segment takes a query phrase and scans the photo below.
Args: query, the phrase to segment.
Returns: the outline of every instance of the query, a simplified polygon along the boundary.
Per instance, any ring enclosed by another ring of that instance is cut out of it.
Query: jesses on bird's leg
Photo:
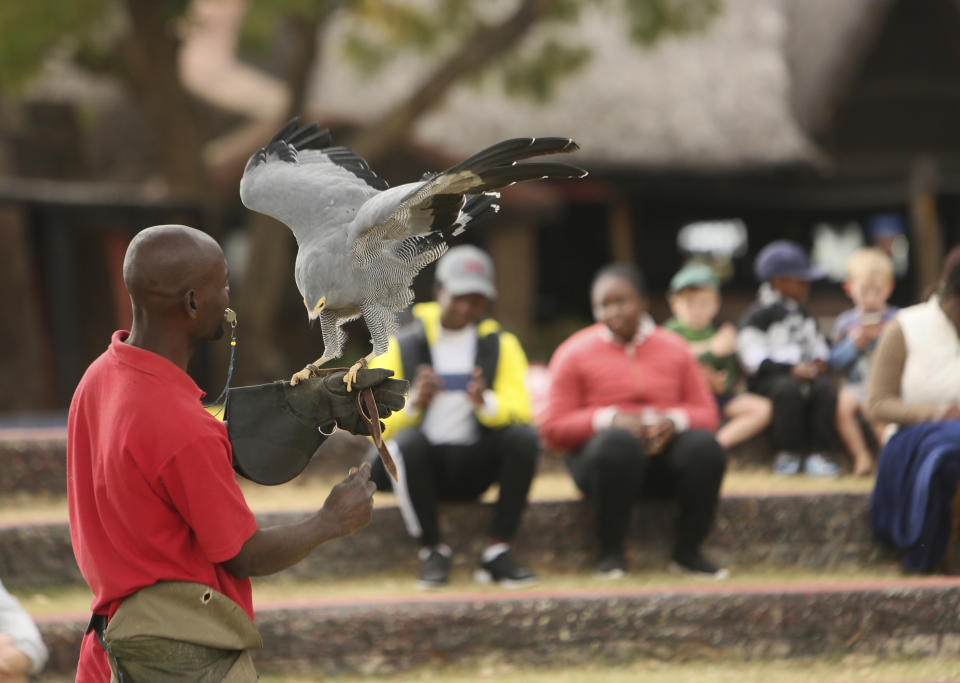
[[[319,367],[323,365],[333,358],[332,357],[322,356],[322,357],[307,365],[301,370],[293,374],[290,380],[290,386],[296,386],[300,382],[315,376],[317,374]]]

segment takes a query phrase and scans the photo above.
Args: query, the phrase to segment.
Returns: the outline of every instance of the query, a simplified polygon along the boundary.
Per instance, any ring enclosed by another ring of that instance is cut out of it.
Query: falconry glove
[[[326,424],[319,422],[325,415],[334,418],[338,427],[356,435],[370,435],[370,430],[357,404],[357,395],[367,389],[372,389],[378,416],[384,418],[404,407],[409,381],[392,379],[393,370],[379,368],[375,369],[360,369],[357,373],[357,378],[352,384],[354,389],[348,392],[343,378],[347,371],[340,370],[333,372],[318,380],[307,380],[307,383],[318,382],[323,384],[324,392],[316,396],[312,403],[314,419],[328,432],[329,420]],[[293,399],[298,393],[295,387],[290,387],[289,396]],[[385,428],[381,422],[381,429]]]
[[[391,378],[393,371],[385,369],[369,369],[358,372],[355,392],[347,393],[343,378],[345,370],[332,372],[321,378],[307,380],[292,388],[287,381],[230,389],[225,420],[233,452],[233,468],[244,477],[261,484],[270,485],[284,483],[301,473],[335,425],[352,433],[366,435],[369,431],[356,399],[358,392],[369,389],[380,417],[386,417],[404,406],[408,382]]]

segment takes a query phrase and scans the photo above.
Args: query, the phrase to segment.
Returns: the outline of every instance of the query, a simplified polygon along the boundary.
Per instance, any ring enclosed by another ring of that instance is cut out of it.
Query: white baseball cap
[[[462,245],[450,249],[437,263],[435,274],[436,281],[451,295],[481,294],[490,299],[496,299],[497,292],[494,282],[494,269],[492,260],[484,251],[471,245]]]

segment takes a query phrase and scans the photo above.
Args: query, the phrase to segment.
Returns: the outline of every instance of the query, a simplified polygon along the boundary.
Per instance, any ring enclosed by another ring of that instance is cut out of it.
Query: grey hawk
[[[544,178],[579,178],[587,175],[585,170],[565,164],[540,162],[517,163],[523,159],[578,150],[572,139],[555,137],[510,139],[493,145],[444,172],[425,175],[421,180],[389,188],[353,150],[332,144],[330,133],[313,124],[300,128],[295,118],[249,159],[240,183],[240,198],[247,208],[273,217],[290,227],[298,244],[294,275],[310,320],[319,319],[324,345],[323,356],[292,376],[291,385],[313,375],[317,367],[341,355],[345,339],[343,324],[362,316],[372,337],[373,352],[353,366],[345,379],[349,387],[357,370],[368,360],[385,352],[391,335],[399,329],[396,314],[412,304],[414,296],[410,285],[419,271],[445,253],[448,238],[460,234],[472,220],[485,213],[498,211],[496,190],[520,181]]]

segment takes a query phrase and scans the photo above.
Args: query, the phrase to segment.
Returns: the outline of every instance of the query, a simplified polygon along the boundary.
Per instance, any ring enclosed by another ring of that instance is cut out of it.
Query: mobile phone
[[[438,377],[442,386],[444,391],[466,391],[473,376],[469,373],[452,373],[448,374],[439,374]]]
[[[864,314],[861,318],[860,323],[867,326],[874,325],[883,324],[883,314],[874,312],[870,312]]]

